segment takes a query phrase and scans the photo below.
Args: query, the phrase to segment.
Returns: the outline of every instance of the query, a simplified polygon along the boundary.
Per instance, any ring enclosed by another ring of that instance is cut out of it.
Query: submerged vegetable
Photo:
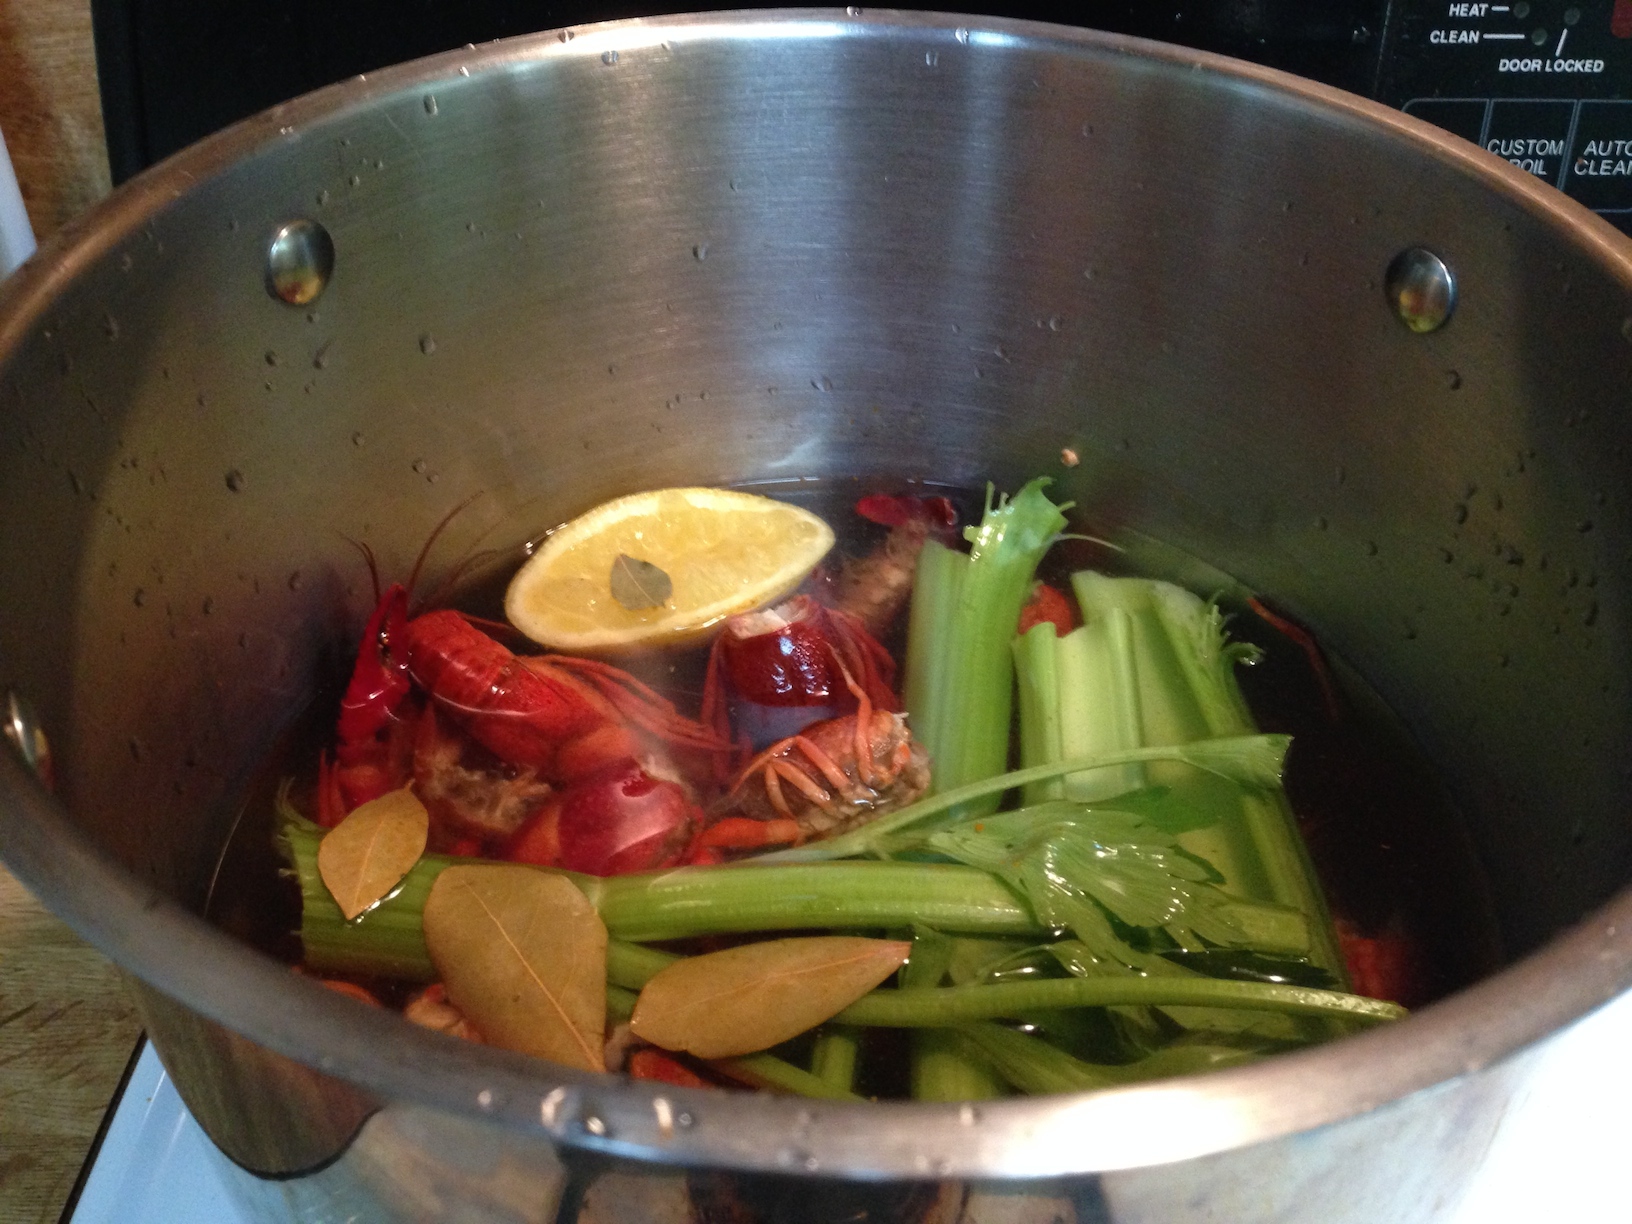
[[[923,545],[914,592],[907,658],[905,697],[917,735],[931,758],[934,790],[944,791],[1003,772],[1008,758],[1013,691],[1013,664],[1008,649],[1042,555],[1066,522],[1062,511],[1043,494],[1046,479],[1029,482],[1015,497],[993,500],[991,491],[981,525],[966,530],[972,549],[966,556],[932,541]],[[993,810],[996,800],[978,802],[968,810]]]
[[[1311,939],[1307,917],[1294,908],[1262,905],[1234,897],[1218,886],[1218,878],[1205,863],[1180,849],[1177,839],[1146,823],[1137,814],[1054,801],[970,822],[930,835],[925,846],[962,862],[991,871],[1025,897],[1044,927],[1068,931],[1102,957],[1115,959],[1138,971],[1145,968],[1149,958],[1133,950],[1118,930],[1162,931],[1178,948],[1198,951],[1210,947],[1247,948],[1299,957],[1309,952]]]
[[[1037,625],[1014,644],[1019,683],[1021,761],[1027,765],[1049,763],[1084,754],[1215,741],[1215,737],[1249,735],[1257,729],[1236,684],[1233,668],[1255,656],[1255,648],[1229,643],[1218,607],[1166,582],[1080,572],[1071,580],[1082,614],[1082,627],[1060,637],[1051,625]],[[1147,790],[1138,804],[1150,820],[1165,826],[1184,850],[1206,861],[1228,888],[1240,895],[1289,907],[1308,919],[1312,960],[1341,983],[1344,966],[1316,878],[1277,777],[1249,787],[1179,759],[1131,762],[1120,771],[1066,776],[1035,784],[1027,793],[1028,801],[1053,796],[1090,803]]]

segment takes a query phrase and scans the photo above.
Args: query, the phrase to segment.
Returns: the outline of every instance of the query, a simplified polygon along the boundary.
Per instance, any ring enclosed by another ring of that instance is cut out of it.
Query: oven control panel
[[[1439,0],[1389,5],[1374,91],[1377,98],[1474,142],[1570,195],[1632,234],[1632,0]]]
[[[1077,23],[1243,57],[1375,98],[1474,141],[1570,194],[1632,234],[1632,0],[1167,0],[1076,0],[1068,14],[1058,0],[962,0],[923,7]],[[258,0],[254,5],[200,5],[197,0],[91,0],[111,167],[115,183],[223,124],[330,81],[459,45],[550,26],[569,26],[611,17],[708,8],[696,0],[458,0],[349,0],[343,5],[300,0]],[[736,0],[729,7],[775,6],[788,0]]]

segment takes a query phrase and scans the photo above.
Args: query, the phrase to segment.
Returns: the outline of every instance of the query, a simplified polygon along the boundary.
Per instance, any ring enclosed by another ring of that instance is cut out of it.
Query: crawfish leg
[[[833,787],[838,793],[843,794],[850,789],[850,780],[829,754],[813,741],[803,735],[793,737],[791,743],[799,748],[811,763]],[[827,798],[824,792],[823,801]]]
[[[832,796],[810,777],[808,773],[784,758],[777,758],[771,762],[769,768],[777,776],[788,781],[809,800],[818,807],[827,808],[831,805]]]
[[[795,821],[788,819],[762,820],[738,817],[727,817],[718,821],[699,836],[697,845],[710,848],[749,849],[773,845],[796,844],[803,839],[803,832]]]
[[[791,817],[791,811],[783,794],[775,767],[773,762],[766,762],[763,773],[763,780],[767,796],[773,809],[785,816]]]
[[[870,732],[873,710],[873,705],[866,692],[841,665],[841,673],[848,687],[858,702],[855,720],[854,744],[858,777],[865,786],[872,787],[875,780]]]

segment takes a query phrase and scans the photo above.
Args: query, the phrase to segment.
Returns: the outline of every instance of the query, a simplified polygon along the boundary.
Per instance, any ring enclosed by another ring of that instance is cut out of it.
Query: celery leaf
[[[1094,955],[1146,972],[1145,957],[1137,956],[1117,927],[1164,933],[1182,950],[1198,951],[1216,947],[1302,951],[1308,936],[1301,916],[1279,907],[1244,901],[1217,888],[1219,878],[1209,865],[1180,848],[1176,839],[1132,813],[1053,801],[964,823],[929,836],[927,847],[962,862],[992,872],[1024,896],[1043,925],[1072,932]]]

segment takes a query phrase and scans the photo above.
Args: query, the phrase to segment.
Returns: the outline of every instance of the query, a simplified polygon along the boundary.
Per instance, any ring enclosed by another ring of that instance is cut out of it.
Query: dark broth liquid
[[[1413,1006],[1428,1002],[1495,970],[1502,958],[1488,891],[1461,818],[1430,768],[1375,693],[1340,660],[1324,655],[1324,667],[1339,697],[1335,715],[1307,651],[1248,606],[1249,593],[1219,572],[1154,541],[1132,536],[1125,550],[1093,540],[1064,540],[1051,550],[1040,575],[1069,592],[1069,574],[1082,568],[1167,579],[1218,600],[1231,616],[1231,635],[1261,647],[1261,661],[1236,673],[1260,728],[1293,736],[1286,769],[1287,793],[1335,917],[1350,930],[1410,949]],[[226,931],[293,965],[301,960],[298,895],[272,850],[275,797],[281,778],[295,777],[295,804],[308,812],[319,750],[331,743],[336,710],[353,660],[337,659],[309,708],[292,724],[256,780],[224,849],[208,894],[207,915]],[[886,533],[853,513],[854,500],[869,491],[949,496],[966,522],[979,521],[983,493],[920,486],[801,481],[743,486],[818,513],[832,525],[840,541],[828,563],[866,554]],[[457,557],[461,534],[457,518],[435,550],[455,557],[430,601],[500,622],[505,584],[524,558],[522,549]],[[707,650],[652,650],[615,661],[693,715],[700,701]],[[904,1087],[907,1035],[886,1030],[866,1053],[864,1071],[874,1092]],[[885,642],[898,659],[904,656],[905,614]],[[390,1003],[405,992],[396,984],[369,982]],[[1094,525],[1074,522],[1071,530],[1091,532]],[[476,536],[483,525],[472,521],[468,536]]]

